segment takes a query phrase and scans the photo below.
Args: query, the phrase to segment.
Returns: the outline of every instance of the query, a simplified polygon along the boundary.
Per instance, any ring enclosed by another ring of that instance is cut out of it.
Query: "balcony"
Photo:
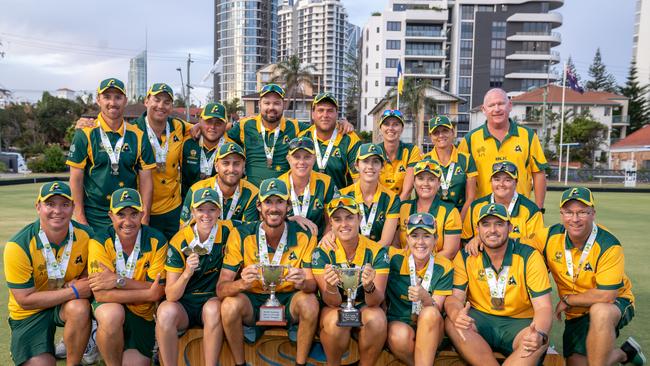
[[[445,70],[441,68],[423,67],[406,67],[404,73],[406,74],[416,76],[414,75],[421,76],[430,76],[445,77]]]
[[[630,118],[629,116],[613,115],[612,118],[612,126],[629,126],[630,122]]]
[[[551,61],[552,63],[556,63],[560,61],[560,57],[559,52],[555,51],[537,51],[519,50],[505,57],[508,60],[532,60]]]
[[[511,16],[506,20],[509,22],[538,22],[553,23],[553,27],[559,27],[563,22],[563,18],[561,14],[556,12],[550,12],[548,13],[516,13]]]
[[[410,38],[441,38],[446,39],[447,35],[445,30],[437,31],[433,30],[429,31],[425,30],[411,30],[407,29],[405,33],[405,37]]]
[[[439,57],[445,57],[445,53],[444,50],[440,49],[409,49],[407,48],[405,52],[406,57],[407,56],[418,56]]]
[[[554,71],[546,72],[546,69],[521,69],[511,73],[506,74],[505,77],[509,79],[548,79],[551,81],[559,80],[560,78],[559,74]]]
[[[562,41],[561,34],[557,32],[518,32],[506,38],[509,41],[525,41],[546,42],[550,42],[556,44],[560,44]]]

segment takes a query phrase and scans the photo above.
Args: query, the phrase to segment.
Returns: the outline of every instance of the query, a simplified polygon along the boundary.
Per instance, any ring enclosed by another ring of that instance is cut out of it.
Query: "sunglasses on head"
[[[396,109],[394,110],[388,109],[383,112],[382,117],[386,118],[387,117],[393,116],[397,117],[401,119],[403,118],[403,115],[401,111]]]
[[[506,172],[512,174],[517,174],[517,169],[514,165],[501,162],[493,164],[492,169],[493,172]]]
[[[338,106],[338,103],[334,95],[328,92],[323,92],[325,93],[319,93],[314,99],[313,104],[316,104],[326,99],[334,102],[334,104]]]
[[[313,150],[314,148],[313,142],[310,140],[302,138],[298,139],[294,139],[290,141],[289,146],[289,150],[292,151],[296,149],[303,148]]]
[[[276,84],[268,84],[261,88],[260,94],[265,94],[269,92],[274,92],[278,94],[282,97],[284,98],[285,94],[285,92],[283,88]]]
[[[414,225],[423,225],[431,227],[435,227],[435,219],[432,215],[424,213],[420,213],[416,214],[410,215],[407,221],[407,225],[413,226]]]

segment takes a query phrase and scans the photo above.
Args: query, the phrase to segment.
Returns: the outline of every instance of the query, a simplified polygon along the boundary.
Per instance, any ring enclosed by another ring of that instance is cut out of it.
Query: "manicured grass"
[[[650,194],[634,193],[596,193],[597,221],[611,229],[623,244],[626,256],[626,271],[633,284],[633,291],[636,298],[636,315],[631,324],[622,330],[619,341],[624,340],[626,336],[633,335],[649,353],[650,351],[650,314],[647,310],[650,303],[650,269],[648,251],[646,247],[650,233]],[[35,219],[34,202],[39,184],[7,186],[0,187],[0,251],[4,250],[5,243],[12,235],[25,225]],[[0,291],[0,316],[3,320],[0,327],[0,365],[11,364],[9,353],[10,334],[7,322],[7,290],[4,285]],[[547,225],[557,222],[559,218],[558,208],[560,192],[548,192],[546,201],[547,213],[545,217]],[[551,341],[559,351],[561,347],[561,333],[564,326],[560,323],[554,323]],[[5,283],[4,269],[0,273],[0,282]]]

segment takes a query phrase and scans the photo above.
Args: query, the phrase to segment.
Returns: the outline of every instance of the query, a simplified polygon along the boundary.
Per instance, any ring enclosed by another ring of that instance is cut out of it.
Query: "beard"
[[[282,113],[279,113],[274,116],[273,117],[268,114],[270,113],[262,113],[262,118],[266,121],[270,123],[276,123],[280,121],[282,117]]]

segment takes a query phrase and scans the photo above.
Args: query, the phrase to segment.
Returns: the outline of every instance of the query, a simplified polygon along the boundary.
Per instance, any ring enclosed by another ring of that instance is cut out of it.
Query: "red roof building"
[[[630,164],[633,160],[635,162],[637,169],[650,169],[650,124],[646,124],[641,128],[623,139],[622,139],[611,146],[611,169],[622,169],[626,168],[626,164]]]

